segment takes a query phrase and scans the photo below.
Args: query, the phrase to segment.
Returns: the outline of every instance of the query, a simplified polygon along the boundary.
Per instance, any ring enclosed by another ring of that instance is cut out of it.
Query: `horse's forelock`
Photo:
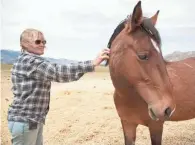
[[[150,19],[146,18],[147,19],[144,19],[141,25],[140,24],[142,30],[144,31],[150,36],[151,40],[153,40],[155,41],[155,43],[153,41],[152,42],[152,43],[156,49],[158,48],[161,54],[162,54],[161,47],[161,39],[160,35],[158,31],[151,22]],[[156,42],[157,43],[157,47],[156,44],[155,45]]]

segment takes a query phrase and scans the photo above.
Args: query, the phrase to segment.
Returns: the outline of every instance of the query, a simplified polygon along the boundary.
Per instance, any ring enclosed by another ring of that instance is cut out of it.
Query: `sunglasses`
[[[45,45],[46,44],[46,40],[41,41],[43,40],[35,40],[35,44],[37,45],[41,44],[41,43]]]

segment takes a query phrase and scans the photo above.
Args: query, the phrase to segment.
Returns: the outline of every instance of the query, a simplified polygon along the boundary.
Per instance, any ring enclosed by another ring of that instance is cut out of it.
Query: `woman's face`
[[[44,53],[44,52],[46,41],[44,38],[43,34],[41,32],[37,31],[30,31],[26,33],[22,36],[21,44],[24,49],[28,52],[38,55],[43,55]]]

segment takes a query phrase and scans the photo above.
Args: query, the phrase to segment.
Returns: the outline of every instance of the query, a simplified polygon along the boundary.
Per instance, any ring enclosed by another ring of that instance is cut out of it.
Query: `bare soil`
[[[83,76],[79,81],[68,83],[52,83],[51,98],[50,110],[46,120],[46,123],[44,127],[44,144],[47,145],[124,145],[123,134],[119,118],[116,111],[113,100],[113,88],[108,71],[103,70],[93,73],[89,73]],[[190,120],[178,122],[166,122],[164,126],[163,141],[163,145],[195,145],[195,119]],[[10,77],[10,73],[9,69],[2,69],[1,74],[1,145],[10,145],[10,134],[7,127],[7,110],[12,101],[11,82]],[[148,128],[140,125],[137,130],[137,134],[136,145],[151,145]]]

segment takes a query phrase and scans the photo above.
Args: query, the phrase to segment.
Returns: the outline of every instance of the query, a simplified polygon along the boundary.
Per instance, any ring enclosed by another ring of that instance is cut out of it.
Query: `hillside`
[[[16,59],[20,53],[19,51],[5,50],[1,50],[1,63],[6,64],[13,64],[13,63]],[[184,52],[176,51],[172,53],[165,56],[165,59],[169,61],[175,61],[180,60],[191,57],[195,57],[195,51]],[[57,59],[46,57],[45,58],[52,62],[61,64],[66,63],[70,63],[75,61],[73,60],[61,59]]]
[[[171,61],[175,61],[182,60],[186,58],[193,57],[195,57],[195,51],[191,51],[185,52],[176,51],[171,54],[165,56],[165,59]]]
[[[16,59],[19,55],[20,53],[19,51],[7,50],[1,50],[1,63],[4,64],[13,64]],[[58,64],[69,63],[74,62],[74,60],[61,59],[57,59],[53,58],[45,57],[46,59],[54,63],[60,63]]]

